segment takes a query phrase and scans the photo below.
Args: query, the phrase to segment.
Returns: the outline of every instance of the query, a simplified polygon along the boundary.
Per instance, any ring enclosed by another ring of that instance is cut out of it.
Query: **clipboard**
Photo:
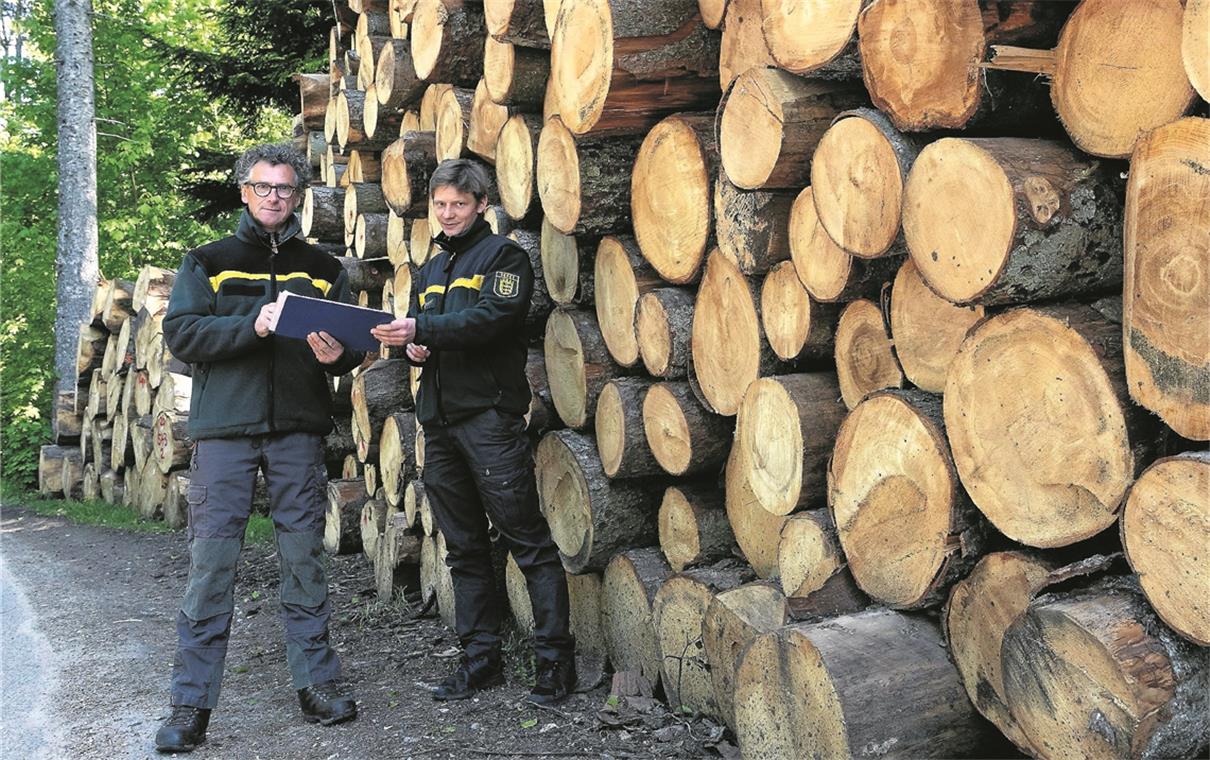
[[[269,326],[270,331],[279,336],[303,339],[311,332],[325,331],[349,349],[366,351],[377,349],[380,344],[370,333],[371,328],[393,321],[394,316],[384,311],[282,291],[277,298],[278,309]]]

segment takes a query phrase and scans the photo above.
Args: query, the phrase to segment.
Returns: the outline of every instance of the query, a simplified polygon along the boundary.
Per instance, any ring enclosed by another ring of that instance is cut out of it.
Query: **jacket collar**
[[[439,246],[453,254],[458,254],[468,250],[485,238],[492,234],[490,226],[481,213],[466,231],[458,235],[451,237],[442,232],[433,239]]]
[[[270,233],[263,228],[249,213],[245,207],[242,213],[236,233],[236,237],[249,244],[272,248],[272,239]],[[297,214],[292,214],[284,225],[276,234],[276,241],[279,246],[294,237],[301,233],[301,223]]]

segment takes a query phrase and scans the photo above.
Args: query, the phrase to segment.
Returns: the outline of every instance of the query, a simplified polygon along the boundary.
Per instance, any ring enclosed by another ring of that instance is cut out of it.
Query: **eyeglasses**
[[[268,183],[259,182],[255,183],[245,183],[246,186],[251,187],[254,194],[259,197],[263,198],[269,196],[271,192],[276,191],[278,198],[285,200],[291,199],[297,193],[297,188],[290,185],[275,185]]]

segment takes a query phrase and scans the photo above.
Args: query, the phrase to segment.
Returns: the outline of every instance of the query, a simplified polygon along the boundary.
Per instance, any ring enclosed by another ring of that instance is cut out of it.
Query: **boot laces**
[[[193,724],[201,712],[202,708],[192,706],[178,705],[173,707],[173,711],[165,725],[173,727],[188,727]]]

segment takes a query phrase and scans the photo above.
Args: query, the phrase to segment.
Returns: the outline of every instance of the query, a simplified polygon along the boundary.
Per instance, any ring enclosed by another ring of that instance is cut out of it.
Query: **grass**
[[[147,520],[130,508],[98,500],[84,501],[44,497],[35,492],[26,491],[6,481],[0,483],[0,507],[19,506],[46,516],[62,517],[78,524],[102,526],[126,531],[144,533],[163,533],[172,531],[164,522]],[[273,541],[273,522],[266,516],[253,514],[247,526],[245,541],[252,544],[266,544]]]

